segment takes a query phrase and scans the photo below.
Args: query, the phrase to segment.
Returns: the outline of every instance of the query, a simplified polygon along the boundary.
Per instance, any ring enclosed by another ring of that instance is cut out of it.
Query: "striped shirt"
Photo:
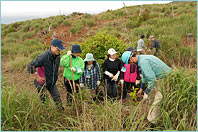
[[[97,81],[100,81],[101,79],[101,74],[100,69],[98,64],[97,62],[95,68],[93,65],[90,70],[87,68],[86,67],[81,77],[80,78],[80,83],[82,83],[86,85],[88,85],[86,86],[90,89],[96,89],[97,87]]]

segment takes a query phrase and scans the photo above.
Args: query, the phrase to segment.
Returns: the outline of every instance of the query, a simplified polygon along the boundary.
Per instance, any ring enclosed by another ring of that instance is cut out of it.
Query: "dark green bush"
[[[89,27],[91,27],[95,25],[93,20],[87,20],[86,22]]]
[[[94,57],[98,62],[100,66],[101,66],[108,53],[107,54],[108,49],[113,48],[118,52],[117,54],[119,58],[124,51],[125,51],[126,47],[126,46],[122,41],[117,39],[115,36],[111,35],[106,31],[102,31],[104,32],[100,32],[86,41],[81,44],[82,51],[83,51],[81,55],[84,60],[86,53],[91,53],[95,56]]]

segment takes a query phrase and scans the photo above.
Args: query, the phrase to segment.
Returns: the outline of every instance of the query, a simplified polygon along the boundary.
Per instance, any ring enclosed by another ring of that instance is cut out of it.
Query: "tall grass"
[[[87,94],[83,89],[81,94],[75,94],[76,107],[73,102],[73,104],[65,106],[65,111],[61,112],[58,112],[52,100],[48,98],[46,104],[42,104],[37,95],[36,88],[33,87],[25,89],[20,89],[14,85],[7,84],[7,78],[3,77],[2,80],[2,97],[1,102],[2,130],[23,130],[28,131],[32,130],[34,131],[53,130],[57,131],[61,130],[68,131],[66,130],[81,131],[95,131],[93,130],[102,131],[135,131],[150,130],[149,123],[146,118],[149,107],[142,100],[137,106],[130,103],[122,105],[120,100],[114,101],[94,102],[90,103],[87,99]],[[161,86],[162,92],[164,97],[161,104],[161,114],[158,120],[156,130],[181,130],[192,131],[197,130],[196,126],[197,122],[197,115],[196,111],[197,105],[197,88],[196,71],[190,71],[185,69],[175,70],[175,71],[162,81]],[[32,93],[28,90],[34,91]]]

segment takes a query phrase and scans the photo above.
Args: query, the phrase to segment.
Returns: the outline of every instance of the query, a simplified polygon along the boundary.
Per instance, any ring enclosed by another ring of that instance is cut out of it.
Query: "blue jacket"
[[[142,83],[146,83],[144,82],[148,81],[148,86],[146,90],[146,94],[148,94],[150,91],[155,85],[157,79],[159,79],[163,78],[163,77],[171,72],[171,68],[169,67],[162,61],[158,58],[152,55],[139,55],[138,58],[138,66],[139,66],[141,71],[142,71],[143,78],[142,79]]]

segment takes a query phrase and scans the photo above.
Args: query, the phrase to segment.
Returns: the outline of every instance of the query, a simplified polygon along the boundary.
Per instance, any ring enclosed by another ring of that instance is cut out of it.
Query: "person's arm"
[[[151,66],[150,65],[148,60],[145,60],[143,65],[141,67],[143,74],[143,79],[142,83],[145,83],[145,80],[149,81],[148,82],[148,87],[146,89],[145,93],[148,94],[154,86],[156,82],[156,80],[155,73],[153,71]]]
[[[105,75],[110,76],[108,77],[113,78],[114,75],[111,73],[107,71],[107,61],[105,61],[102,66],[103,71]]]
[[[67,55],[63,55],[65,56],[61,57],[60,64],[62,67],[66,68],[70,67],[70,59],[69,55],[65,54]]]
[[[83,84],[85,83],[85,76],[84,71],[81,77],[80,76],[79,82]]]
[[[77,70],[75,72],[78,74],[83,75],[81,74],[85,71],[84,70],[85,65],[83,60],[81,59],[83,58],[77,57],[79,58],[75,58],[78,59],[76,63],[76,65],[72,66]],[[78,66],[81,70],[81,72],[78,72]]]
[[[97,81],[100,81],[101,79],[101,75],[100,68],[98,63],[96,63],[96,67],[97,75]]]
[[[28,68],[27,69],[30,74],[32,74],[36,72],[36,68],[39,67],[43,66],[43,64],[45,60],[47,54],[45,53],[44,53],[40,55],[35,59],[28,64]]]
[[[145,50],[146,47],[144,45],[144,41],[141,41],[141,45]]]
[[[124,72],[122,71],[122,67],[124,67],[124,63],[122,61],[121,63],[121,69],[120,76],[120,80],[123,80],[124,78]]]

